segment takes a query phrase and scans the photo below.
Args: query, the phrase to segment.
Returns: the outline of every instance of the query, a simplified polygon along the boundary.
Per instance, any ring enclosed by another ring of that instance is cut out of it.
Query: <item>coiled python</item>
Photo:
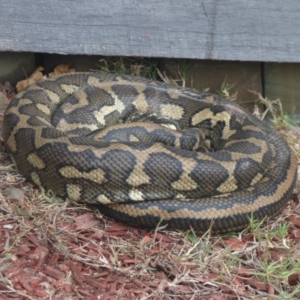
[[[73,201],[96,205],[105,214],[119,221],[145,227],[154,227],[161,221],[170,228],[205,230],[212,226],[213,231],[228,231],[245,227],[251,214],[256,218],[276,215],[286,203],[291,195],[296,179],[296,159],[287,144],[279,134],[235,104],[212,94],[198,92],[140,78],[99,72],[66,74],[36,83],[20,93],[11,102],[5,113],[3,135],[8,150],[23,175],[37,185],[54,192]]]

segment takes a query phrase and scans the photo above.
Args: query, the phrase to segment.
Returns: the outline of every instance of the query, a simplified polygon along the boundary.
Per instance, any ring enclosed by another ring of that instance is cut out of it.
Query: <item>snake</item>
[[[36,185],[74,203],[83,203],[100,210],[102,214],[117,221],[143,228],[161,228],[184,230],[193,228],[198,231],[210,230],[220,232],[240,230],[248,226],[249,218],[262,219],[278,215],[291,197],[297,175],[297,158],[280,134],[237,104],[220,96],[134,76],[104,72],[78,72],[51,77],[31,85],[16,95],[5,111],[3,126],[3,137],[7,151],[17,166],[19,172]]]

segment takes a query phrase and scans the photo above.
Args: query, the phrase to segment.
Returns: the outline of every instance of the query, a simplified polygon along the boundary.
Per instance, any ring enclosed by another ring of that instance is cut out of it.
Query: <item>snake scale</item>
[[[106,215],[120,221],[142,227],[153,228],[159,224],[168,224],[167,228],[206,230],[212,226],[213,231],[228,231],[244,228],[249,222],[248,218],[251,214],[260,219],[278,214],[289,199],[295,184],[297,163],[296,158],[285,141],[280,135],[236,104],[215,95],[177,87],[136,77],[102,72],[67,74],[41,81],[20,92],[10,103],[5,113],[3,129],[3,135],[7,150],[15,161],[20,172],[28,179],[40,187],[53,190],[56,194],[74,201],[94,205]]]

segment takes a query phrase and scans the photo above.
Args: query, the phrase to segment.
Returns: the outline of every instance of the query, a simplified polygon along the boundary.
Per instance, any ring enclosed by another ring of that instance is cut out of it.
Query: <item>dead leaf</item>
[[[11,188],[6,189],[5,192],[7,196],[8,199],[13,200],[23,200],[25,196],[25,191],[23,189],[11,187]]]
[[[1,92],[0,93],[0,124],[2,124],[3,123],[4,113],[8,105],[9,101],[7,97]]]
[[[8,98],[1,92],[0,93],[0,113],[4,113],[9,102]]]
[[[57,66],[54,70],[54,71],[49,74],[49,78],[50,77],[63,74],[76,72],[75,68],[73,68],[69,69],[70,65],[71,64],[67,65],[65,64],[61,64]]]
[[[10,100],[14,98],[15,96],[15,91],[14,87],[10,84],[11,83],[7,81],[5,82],[3,83],[5,84],[0,83],[0,92],[4,94],[8,100]]]
[[[28,86],[34,83],[40,81],[43,77],[43,73],[41,72],[45,69],[44,68],[40,66],[26,79],[18,82],[16,86],[17,92],[19,92],[26,88]]]

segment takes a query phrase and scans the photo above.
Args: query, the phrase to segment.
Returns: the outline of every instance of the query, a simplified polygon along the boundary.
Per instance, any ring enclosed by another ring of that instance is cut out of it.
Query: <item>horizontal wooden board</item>
[[[300,118],[300,100],[299,102],[300,88],[299,82],[300,76],[300,64],[289,64],[285,63],[281,64],[277,63],[266,63],[265,66],[264,76],[265,88],[265,95],[268,99],[273,100],[280,99],[283,105],[284,114],[288,113],[292,115],[297,115],[298,118]]]
[[[180,61],[172,59],[161,59],[159,68],[162,73],[176,81],[180,86],[182,83],[179,72],[185,77],[185,86],[194,88],[201,91],[208,91],[217,94],[221,94],[222,85],[229,87],[228,94],[232,96],[236,94],[235,101],[237,102],[250,111],[253,112],[255,101],[257,99],[257,95],[249,91],[252,91],[262,94],[261,63],[255,62],[218,61],[203,61],[185,60],[183,63]],[[184,70],[188,71],[184,75]]]
[[[235,0],[229,1],[207,0],[200,1],[188,0],[183,1],[167,0],[117,0],[113,1],[101,0],[32,0],[28,1],[18,0],[0,0],[0,51],[26,51],[48,53],[124,56],[163,57],[227,60],[300,62],[300,36],[300,0],[287,0],[283,2],[279,0],[267,1],[251,0],[245,1]]]
[[[7,81],[14,86],[19,80],[23,80],[31,75],[35,68],[35,55],[32,53],[16,53],[0,53],[0,83],[3,83]]]

